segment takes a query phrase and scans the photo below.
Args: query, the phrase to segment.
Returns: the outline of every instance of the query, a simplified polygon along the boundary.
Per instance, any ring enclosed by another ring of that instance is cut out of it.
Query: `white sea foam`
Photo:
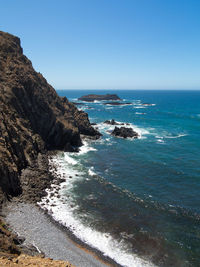
[[[94,167],[90,167],[92,168],[89,168],[88,173],[90,176],[95,176],[96,174],[94,171]]]
[[[145,109],[146,107],[147,106],[142,106],[138,105],[133,107],[135,109]]]
[[[87,141],[83,141],[83,147],[82,145],[79,149],[78,155],[79,153],[79,155],[84,154],[90,151],[95,151],[97,150],[90,145],[89,144]]]
[[[116,122],[120,125],[111,125],[103,123],[101,123],[97,124],[97,126],[99,130],[100,131],[105,134],[114,130],[115,126],[120,127],[126,127],[131,128],[138,133],[139,137],[139,139],[144,139],[147,137],[145,136],[151,133],[146,129],[137,126],[132,123],[131,123],[126,124],[125,122],[123,126],[123,122],[117,121]]]
[[[43,209],[47,210],[50,215],[57,221],[68,228],[75,235],[81,240],[90,246],[95,248],[101,251],[103,255],[107,256],[111,258],[123,266],[130,267],[136,266],[139,267],[149,266],[154,266],[153,264],[140,258],[136,255],[128,253],[126,250],[126,245],[123,240],[120,242],[116,240],[108,233],[103,233],[91,228],[87,225],[84,225],[74,214],[74,213],[78,207],[73,203],[73,197],[70,193],[74,183],[78,179],[85,179],[83,173],[79,172],[77,176],[77,170],[74,170],[74,166],[67,163],[63,157],[58,156],[54,156],[49,163],[52,164],[57,165],[57,174],[64,176],[70,175],[71,179],[67,178],[65,182],[60,185],[60,198],[57,198],[56,195],[52,196],[52,191],[47,190],[48,196],[43,198],[39,204]],[[47,198],[50,202],[46,203]],[[87,197],[96,197],[90,195]]]
[[[64,156],[65,160],[70,164],[73,165],[75,165],[79,162],[77,161],[73,158],[68,155],[68,153],[65,153]]]
[[[163,143],[165,143],[163,139],[157,139],[157,143],[165,144]]]
[[[172,136],[168,135],[170,136],[165,136],[165,138],[173,138],[171,139],[176,138],[178,138],[183,137],[188,135],[186,134],[179,134],[176,136],[170,135]]]
[[[155,106],[157,104],[152,103],[154,104],[143,104],[141,105],[148,106]]]
[[[136,109],[142,109],[147,108],[151,106],[155,106],[157,104],[152,103],[154,104],[147,104],[139,102],[134,102],[133,105],[134,105],[133,108]]]
[[[80,106],[82,107],[78,107],[77,106],[78,110],[83,111],[88,109],[88,106]]]

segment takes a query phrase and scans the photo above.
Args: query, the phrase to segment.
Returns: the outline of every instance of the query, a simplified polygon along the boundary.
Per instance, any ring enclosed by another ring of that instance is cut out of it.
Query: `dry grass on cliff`
[[[35,256],[34,257],[22,254],[22,255],[19,256],[15,258],[11,258],[9,259],[6,257],[0,257],[0,266],[7,266],[11,267],[16,266],[24,267],[25,266],[29,266],[52,267],[76,267],[65,261],[53,260],[49,258],[43,258]]]

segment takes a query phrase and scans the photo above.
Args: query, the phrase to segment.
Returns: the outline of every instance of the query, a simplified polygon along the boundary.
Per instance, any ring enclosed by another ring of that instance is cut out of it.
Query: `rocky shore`
[[[78,147],[82,145],[80,134],[91,136],[98,138],[100,135],[91,125],[86,113],[77,109],[73,104],[68,101],[66,97],[60,98],[52,87],[49,85],[44,77],[33,69],[31,61],[24,55],[21,47],[19,38],[4,32],[0,32],[0,133],[0,154],[1,158],[0,167],[0,177],[1,175],[0,185],[2,192],[9,196],[16,196],[22,193],[22,189],[20,183],[21,170],[32,164],[39,153],[44,153],[48,150],[53,150],[58,149],[66,151],[77,151]]]
[[[59,233],[59,228],[53,220],[49,223],[47,214],[39,209],[36,204],[46,195],[45,189],[50,188],[52,183],[59,185],[64,179],[55,175],[55,171],[49,168],[49,158],[59,151],[78,152],[86,138],[94,140],[100,138],[101,134],[89,121],[87,113],[81,111],[65,97],[59,97],[53,87],[49,85],[44,77],[33,69],[31,61],[25,56],[18,37],[0,31],[0,159],[0,263],[11,266],[31,264],[35,261],[41,266],[48,264],[52,266],[72,266],[66,262],[54,263],[51,259],[43,261],[43,257],[47,256],[54,259],[68,260],[77,266],[118,266],[115,262],[90,248],[86,249],[86,245],[82,244],[83,252],[68,238],[66,242],[65,230]],[[96,100],[121,100],[117,95],[98,96]],[[104,122],[113,125],[119,125],[113,120]],[[50,232],[54,235],[55,239],[50,237]],[[34,241],[35,235],[39,238]],[[92,98],[97,97],[92,94]],[[105,258],[104,261],[98,260]]]
[[[49,171],[48,161],[48,157],[57,150],[76,152],[82,144],[82,136],[87,136],[94,139],[100,138],[101,134],[91,126],[87,113],[78,110],[74,104],[69,102],[66,97],[62,98],[58,96],[52,86],[48,84],[45,78],[34,70],[31,62],[23,53],[19,38],[8,33],[0,31],[0,159],[0,207],[2,216],[2,207],[8,201],[15,197],[18,202],[29,203],[37,203],[45,193],[45,189],[51,184],[53,177]],[[0,251],[7,259],[13,255],[17,256],[23,253],[39,253],[32,248],[24,247],[22,240],[10,231],[9,228],[1,217],[0,246]]]

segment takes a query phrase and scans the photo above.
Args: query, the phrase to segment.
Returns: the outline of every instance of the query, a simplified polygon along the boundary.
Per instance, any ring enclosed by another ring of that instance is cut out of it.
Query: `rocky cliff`
[[[22,170],[33,162],[37,157],[38,153],[43,153],[47,150],[51,150],[58,149],[68,151],[76,151],[77,147],[81,146],[81,134],[92,136],[97,138],[101,135],[90,125],[87,114],[79,110],[65,98],[60,98],[54,89],[49,85],[44,77],[33,69],[31,61],[24,55],[21,47],[19,38],[4,32],[0,32],[0,186],[2,191],[8,196],[15,196],[21,194],[20,175]]]

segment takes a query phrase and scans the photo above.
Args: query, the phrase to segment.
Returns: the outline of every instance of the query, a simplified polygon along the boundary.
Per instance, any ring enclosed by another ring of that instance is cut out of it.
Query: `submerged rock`
[[[91,94],[83,96],[79,98],[78,99],[78,100],[90,102],[94,102],[95,100],[99,101],[106,100],[122,100],[115,94],[110,94],[102,95]]]
[[[111,134],[114,136],[118,137],[129,138],[127,137],[131,138],[135,138],[134,139],[139,137],[139,134],[136,132],[132,130],[134,129],[130,128],[122,127],[118,128],[120,127],[115,127],[115,129],[113,130]]]

